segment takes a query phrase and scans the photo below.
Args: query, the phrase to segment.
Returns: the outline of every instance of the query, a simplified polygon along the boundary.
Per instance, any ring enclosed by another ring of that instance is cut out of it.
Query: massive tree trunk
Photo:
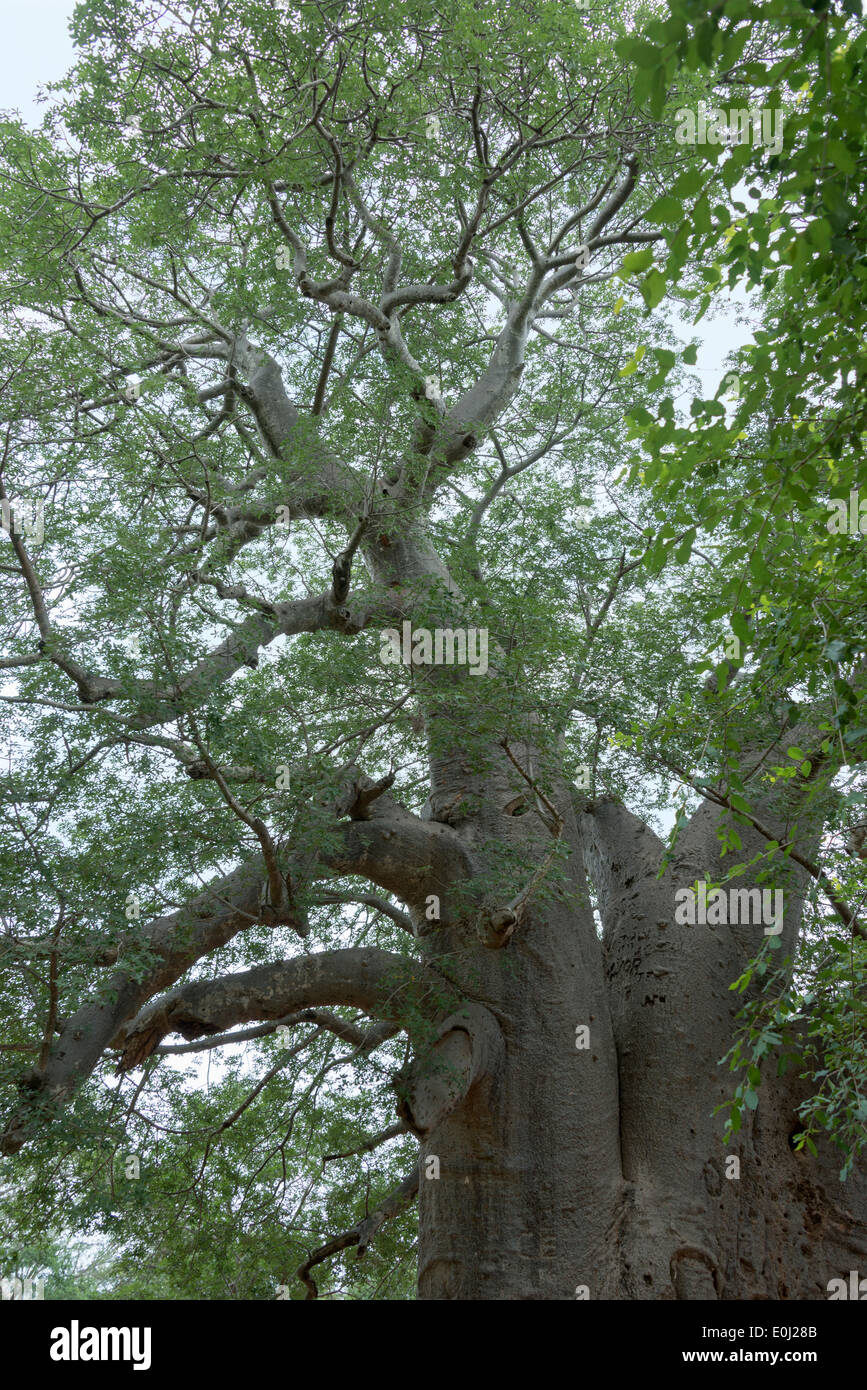
[[[423,1140],[420,1197],[419,1296],[426,1299],[824,1299],[828,1281],[867,1264],[867,1183],[857,1175],[841,1186],[833,1153],[825,1147],[817,1160],[793,1151],[789,1136],[799,1127],[794,1108],[809,1088],[790,1076],[766,1080],[758,1110],[728,1146],[722,1145],[723,1118],[713,1110],[731,1097],[734,1081],[717,1063],[730,1044],[736,1005],[727,987],[743,963],[713,928],[675,928],[670,887],[642,884],[652,832],[636,826],[632,844],[621,841],[615,866],[629,899],[667,895],[658,912],[641,902],[617,905],[619,928],[602,954],[587,910],[566,902],[529,914],[504,953],[491,956],[480,946],[465,967],[477,982],[474,995],[499,1018],[505,1042],[502,1066],[489,1090],[478,1087]],[[589,1048],[576,1048],[577,1024],[589,1025]],[[693,951],[680,950],[679,933],[695,932]],[[425,1159],[438,1157],[438,1177],[425,1179]],[[739,1158],[736,1175],[727,1159]]]
[[[419,1295],[425,1299],[825,1299],[829,1280],[867,1265],[867,1181],[856,1175],[842,1186],[830,1145],[816,1159],[795,1152],[789,1138],[800,1127],[794,1110],[810,1089],[794,1072],[763,1080],[760,1105],[726,1146],[718,1107],[731,1098],[735,1082],[719,1061],[730,1047],[744,998],[728,989],[761,944],[762,925],[681,925],[674,920],[675,889],[723,875],[715,831],[720,811],[706,802],[694,816],[662,878],[656,877],[665,848],[650,828],[612,799],[585,803],[574,818],[561,788],[569,873],[544,906],[530,907],[502,951],[468,946],[451,932],[429,950],[455,953],[473,995],[499,1020],[505,1044],[500,1068],[487,1087],[477,1087],[423,1139],[420,1196]],[[791,949],[797,932],[806,875],[795,866],[777,882],[787,882],[783,951]],[[604,940],[597,937],[584,878],[585,859],[603,916]],[[501,817],[504,840],[535,817]],[[759,851],[762,837],[745,827],[746,850]],[[425,1178],[425,1158],[437,1157],[436,1177]]]
[[[573,855],[566,885],[556,890],[544,910],[531,905],[502,951],[450,941],[431,948],[456,951],[467,989],[498,1019],[505,1042],[500,1069],[489,1089],[478,1088],[423,1141],[420,1199],[419,1294],[424,1299],[552,1299],[574,1297],[575,1285],[587,1283],[595,1297],[618,1297],[618,1233],[624,1210],[621,1178],[617,1062],[601,954],[578,855]],[[426,1180],[424,1158],[439,1157],[439,1178]],[[589,1047],[577,1048],[579,1026],[589,1029]]]

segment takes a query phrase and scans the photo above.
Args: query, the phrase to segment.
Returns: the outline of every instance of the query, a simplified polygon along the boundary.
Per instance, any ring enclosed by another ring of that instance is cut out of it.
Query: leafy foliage
[[[865,1145],[864,940],[827,903],[859,903],[863,857],[845,848],[864,821],[864,536],[828,529],[831,499],[858,491],[865,430],[864,36],[851,5],[808,8],[794,0],[677,0],[619,15],[541,0],[525,5],[397,0],[275,9],[252,0],[176,7],[84,0],[72,24],[81,59],[37,132],[8,117],[0,126],[4,495],[44,506],[44,536],[0,566],[4,642],[0,858],[4,1110],[65,1020],[104,983],[115,960],[142,979],[156,960],[144,927],[257,849],[254,819],[302,859],[327,847],[342,770],[356,760],[418,812],[429,803],[428,754],[458,744],[471,771],[484,766],[491,740],[534,738],[558,776],[589,769],[587,796],[614,795],[676,836],[689,808],[715,788],[734,880],[756,789],[799,792],[803,818],[822,813],[821,868],[796,961],[778,962],[772,939],[733,986],[750,996],[728,1064],[747,1073],[729,1109],[730,1133],[755,1104],[771,1056],[820,1082],[802,1106],[803,1146],[824,1130],[842,1147],[845,1177]],[[58,1288],[106,1297],[254,1299],[304,1295],[294,1270],[330,1234],[353,1227],[405,1173],[415,1141],[400,1134],[372,1153],[324,1161],[390,1125],[402,1042],[348,1058],[335,1037],[313,1026],[297,1054],[264,1034],[242,1048],[162,1057],[139,1077],[115,1079],[106,1059],[61,1115],[46,1096],[43,1134],[16,1162],[16,1186],[0,1219],[2,1258],[41,1260]],[[554,286],[499,408],[443,461],[425,446],[486,370],[503,324],[559,226],[571,260],[628,153],[641,171],[623,219],[601,234],[586,275]],[[329,592],[349,531],[400,478],[414,499],[381,521],[382,551],[412,543],[441,567],[382,586],[356,564],[345,617],[282,631],[274,616]],[[487,622],[499,679],[438,687],[417,669],[378,660],[390,585],[420,627]],[[732,365],[739,394],[695,395],[696,343],[681,343],[672,310],[711,322],[733,288],[748,291],[758,328]],[[313,880],[297,885],[317,949],[364,943],[409,956],[407,938],[388,913],[357,902],[370,884],[345,874],[329,886],[353,904],[319,902]],[[390,1221],[362,1262],[348,1249],[321,1279],[328,1297],[412,1297],[413,1217]],[[680,145],[675,112],[719,94],[785,114],[785,148]],[[274,362],[301,413],[290,443],[268,439],[238,358],[253,346]],[[258,920],[220,949],[221,973],[281,960],[288,936]],[[367,309],[385,295],[393,237],[403,246],[401,283],[422,288],[397,311],[398,342]],[[514,847],[488,843],[492,894],[513,895],[533,867]],[[109,1256],[78,1273],[59,1253],[71,1229]],[[748,754],[771,709],[785,737],[756,774]],[[478,205],[480,234],[466,283],[456,250]],[[820,742],[801,748],[792,731],[818,708]],[[792,849],[769,838],[761,874]],[[353,292],[334,288],[348,260],[357,268]],[[308,248],[302,274],[287,224]],[[539,896],[557,890],[557,854]]]

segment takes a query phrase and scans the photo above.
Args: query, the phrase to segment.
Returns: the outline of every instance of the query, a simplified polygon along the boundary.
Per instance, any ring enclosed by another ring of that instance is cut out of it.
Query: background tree
[[[863,924],[841,861],[859,791],[857,718],[864,628],[838,638],[821,606],[843,576],[850,617],[858,537],[829,546],[820,503],[765,508],[770,449],[814,470],[822,449],[803,446],[806,409],[836,410],[832,344],[820,379],[737,422],[735,455],[724,405],[701,402],[687,429],[675,403],[696,350],[679,351],[662,302],[711,309],[722,256],[734,274],[776,257],[772,236],[740,252],[737,181],[758,152],[679,146],[674,111],[727,83],[759,96],[792,7],[723,9],[693,25],[690,6],[662,18],[531,4],[142,5],[86,0],[73,21],[82,59],[38,133],[3,124],[4,364],[5,638],[3,867],[5,1163],[18,1184],[5,1239],[36,1233],[63,1207],[74,1228],[111,1233],[116,1293],[182,1297],[316,1296],[406,1297],[417,1192],[420,1298],[816,1298],[867,1254],[867,1189],[855,1164],[864,1135]],[[697,881],[785,891],[783,930],[679,922],[676,894]],[[391,661],[402,626],[488,639],[472,664]],[[828,574],[789,595],[817,547]],[[817,666],[812,600],[835,673]],[[830,313],[818,262],[808,302]],[[376,1251],[340,1272],[329,1256]],[[803,57],[812,75],[828,56],[821,44]],[[770,316],[788,290],[766,283]],[[675,830],[660,838],[674,788]]]

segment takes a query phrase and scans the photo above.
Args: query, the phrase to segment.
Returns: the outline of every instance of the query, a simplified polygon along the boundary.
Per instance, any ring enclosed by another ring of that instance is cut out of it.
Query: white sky
[[[28,123],[39,124],[44,108],[35,103],[37,88],[46,82],[61,78],[73,61],[73,50],[68,30],[69,19],[74,9],[74,0],[0,0],[0,109],[18,109]]]

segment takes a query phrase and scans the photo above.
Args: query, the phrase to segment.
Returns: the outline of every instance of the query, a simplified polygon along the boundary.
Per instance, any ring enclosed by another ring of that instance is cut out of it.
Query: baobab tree
[[[854,1050],[828,1065],[829,1014],[846,991],[825,957],[863,972],[863,938],[840,838],[851,816],[839,779],[850,765],[833,688],[778,653],[785,594],[809,520],[767,530],[745,588],[734,523],[680,525],[679,501],[641,476],[634,439],[644,422],[674,418],[672,379],[685,391],[689,364],[667,316],[706,289],[706,265],[687,259],[676,282],[663,273],[677,190],[731,201],[723,166],[675,140],[674,107],[699,99],[710,79],[686,70],[651,114],[616,46],[628,28],[598,6],[386,3],[138,5],[86,0],[73,21],[81,59],[38,133],[4,124],[4,442],[3,446],[6,804],[3,822],[6,1170],[51,1151],[62,1165],[104,1126],[177,1131],[202,1097],[180,1087],[167,1058],[240,1045],[239,1098],[199,1146],[203,1172],[217,1137],[258,1110],[275,1136],[286,1128],[285,1066],[312,1107],[339,1041],[360,1082],[342,1094],[357,1151],[410,1158],[377,1203],[354,1191],[355,1223],[297,1244],[284,1137],[267,1160],[287,1197],[288,1296],[315,1297],[342,1250],[364,1252],[417,1198],[420,1299],[822,1299],[830,1280],[867,1263],[867,1187],[855,1164],[862,1080]],[[732,494],[754,497],[769,418],[755,417],[751,445],[726,463]],[[831,1135],[815,1142],[817,1101],[833,1070]],[[383,1122],[381,1085],[365,1100],[365,1066],[391,1086],[396,1113]],[[857,692],[859,652],[837,651]],[[97,1082],[119,1069],[116,1098]]]

